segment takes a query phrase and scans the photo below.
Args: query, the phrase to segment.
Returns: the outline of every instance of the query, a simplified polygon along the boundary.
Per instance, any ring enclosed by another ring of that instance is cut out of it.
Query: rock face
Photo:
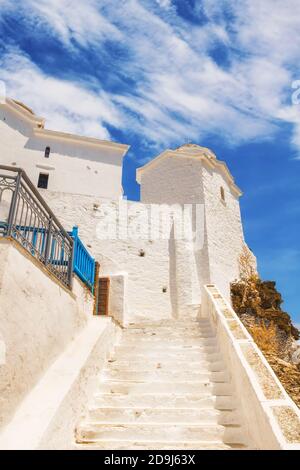
[[[300,344],[298,343],[296,343],[293,345],[292,352],[293,350],[291,358],[293,363],[297,365],[300,365]]]
[[[277,325],[278,331],[286,340],[290,339],[299,340],[299,331],[293,326],[289,314],[285,312],[280,308],[283,301],[281,294],[277,291],[275,282],[271,281],[263,281],[258,278],[255,286],[258,293],[258,302],[256,303],[252,302],[251,295],[250,292],[243,302],[245,283],[241,282],[232,283],[231,292],[233,307],[238,314],[242,317],[243,315],[245,322],[252,319],[262,319],[266,322],[272,322]]]
[[[251,282],[241,281],[233,283],[231,287],[231,295],[233,307],[263,352],[275,372],[285,388],[297,405],[300,406],[300,345],[297,341],[299,340],[299,331],[294,326],[288,313],[285,312],[280,308],[283,301],[281,294],[277,291],[275,282],[271,281],[263,281],[258,278],[253,278]]]
[[[266,358],[273,369],[286,390],[297,405],[300,407],[300,367],[296,365],[282,360],[277,356],[265,353]]]

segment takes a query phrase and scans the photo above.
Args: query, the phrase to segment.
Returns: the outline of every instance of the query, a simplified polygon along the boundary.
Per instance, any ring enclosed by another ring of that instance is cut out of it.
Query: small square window
[[[47,174],[40,173],[39,175],[38,184],[38,188],[47,189],[48,187],[48,183],[49,175]]]

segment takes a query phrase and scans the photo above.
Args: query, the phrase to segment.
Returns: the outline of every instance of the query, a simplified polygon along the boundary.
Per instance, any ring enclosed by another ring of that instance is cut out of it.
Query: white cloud
[[[93,136],[104,139],[110,138],[105,122],[117,127],[122,127],[122,119],[120,114],[105,92],[93,93],[71,82],[48,77],[44,74],[27,58],[17,50],[11,50],[0,62],[0,79],[6,83],[8,95],[17,98],[32,107],[36,113],[47,118],[46,128]]]
[[[19,4],[24,19],[31,24],[33,28],[37,28],[36,32],[38,35],[39,29],[42,35],[46,34],[54,36],[67,46],[72,47],[72,40],[83,47],[96,43],[99,45],[101,41],[110,38],[121,39],[121,32],[107,19],[99,12],[97,0],[78,1],[70,0],[25,0]]]
[[[268,8],[272,10],[272,2],[266,0],[268,6],[261,11],[257,2],[257,11],[252,7],[250,2],[245,0],[240,2],[222,1],[218,10],[214,2],[203,2],[207,12],[210,3],[210,16],[218,20],[200,27],[190,26],[191,34],[182,26],[182,20],[171,25],[144,8],[140,2],[132,1],[122,10],[131,31],[135,28],[135,33],[127,39],[128,46],[134,55],[134,62],[128,64],[128,72],[135,76],[142,70],[144,79],[139,81],[134,95],[130,100],[126,97],[129,108],[143,117],[144,132],[160,140],[189,137],[199,139],[208,133],[215,132],[222,135],[233,144],[250,139],[269,139],[276,131],[276,127],[284,117],[282,110],[289,93],[292,77],[290,69],[285,67],[281,61],[276,60],[281,54],[271,54],[272,46],[268,41],[273,36],[266,33],[263,41],[266,52],[262,54],[259,46],[254,51],[253,40],[256,30],[256,20],[259,24],[259,29],[263,29],[262,22]],[[212,46],[221,44],[230,49],[240,47],[239,54],[230,53],[230,66],[224,70],[209,58],[209,51]],[[278,28],[280,38],[289,32],[285,29],[288,22],[280,21],[277,26],[276,15],[272,15],[268,21],[270,30]],[[226,22],[224,12],[232,14],[234,33],[230,35],[225,26]],[[294,13],[286,5],[285,12],[290,18]],[[283,17],[282,3],[276,2],[277,7]],[[137,109],[138,99],[143,101],[144,105]],[[289,35],[289,41],[295,32],[293,28]],[[243,16],[243,6],[249,14]],[[148,112],[150,106],[152,113]],[[257,37],[255,44],[259,42]]]
[[[167,9],[171,7],[172,3],[172,1],[170,0],[156,0],[157,3],[160,7],[165,8]]]
[[[107,39],[118,42],[126,51],[111,67],[110,74],[120,72],[134,81],[131,91],[104,92],[101,88],[97,96],[73,81],[63,81],[47,77],[27,59],[20,60],[21,52],[8,54],[2,64],[2,73],[10,83],[9,90],[47,117],[51,125],[58,123],[66,127],[108,136],[105,126],[107,122],[130,132],[135,131],[149,142],[166,145],[188,140],[198,141],[212,133],[221,136],[233,145],[254,139],[273,139],[281,121],[290,123],[294,130],[290,142],[300,149],[300,108],[291,106],[291,81],[300,77],[293,76],[293,69],[300,59],[300,36],[298,32],[298,19],[300,15],[300,4],[298,0],[263,0],[242,0],[238,2],[231,0],[203,0],[201,9],[210,21],[200,25],[188,23],[178,15],[170,0],[119,0],[117,9],[110,0],[89,0],[74,2],[70,0],[23,0],[20,8],[25,20],[35,27],[35,34],[42,36],[46,33],[54,36],[79,56],[85,53],[83,49],[92,45],[95,54],[102,54]],[[209,55],[214,47],[224,48],[229,58],[226,67],[217,64]]]

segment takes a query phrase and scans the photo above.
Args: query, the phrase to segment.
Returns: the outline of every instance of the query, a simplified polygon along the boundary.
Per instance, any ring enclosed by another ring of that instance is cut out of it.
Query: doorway
[[[103,277],[98,279],[97,300],[97,315],[108,315],[109,313],[109,293],[110,279],[107,277]]]

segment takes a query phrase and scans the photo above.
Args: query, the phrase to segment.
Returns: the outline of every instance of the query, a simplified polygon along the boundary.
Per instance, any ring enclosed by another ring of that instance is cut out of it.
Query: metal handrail
[[[0,165],[0,170],[4,170],[17,173],[20,173],[23,179],[29,187],[39,201],[46,210],[51,217],[55,222],[56,224],[60,229],[65,237],[67,237],[72,242],[72,238],[68,233],[63,227],[55,215],[46,202],[27,175],[24,169],[23,169],[19,167],[13,167],[4,165]]]
[[[78,232],[78,228],[76,225],[71,232],[68,233],[73,237],[74,243],[73,270],[79,277],[88,287],[93,294],[94,292],[95,268],[95,260],[90,254],[79,237]]]
[[[12,167],[0,164],[0,236],[13,238],[38,260],[45,265],[47,269],[67,287],[71,288],[72,284],[72,280],[74,248],[73,238],[68,234],[22,168]],[[6,210],[7,214],[2,215]]]

